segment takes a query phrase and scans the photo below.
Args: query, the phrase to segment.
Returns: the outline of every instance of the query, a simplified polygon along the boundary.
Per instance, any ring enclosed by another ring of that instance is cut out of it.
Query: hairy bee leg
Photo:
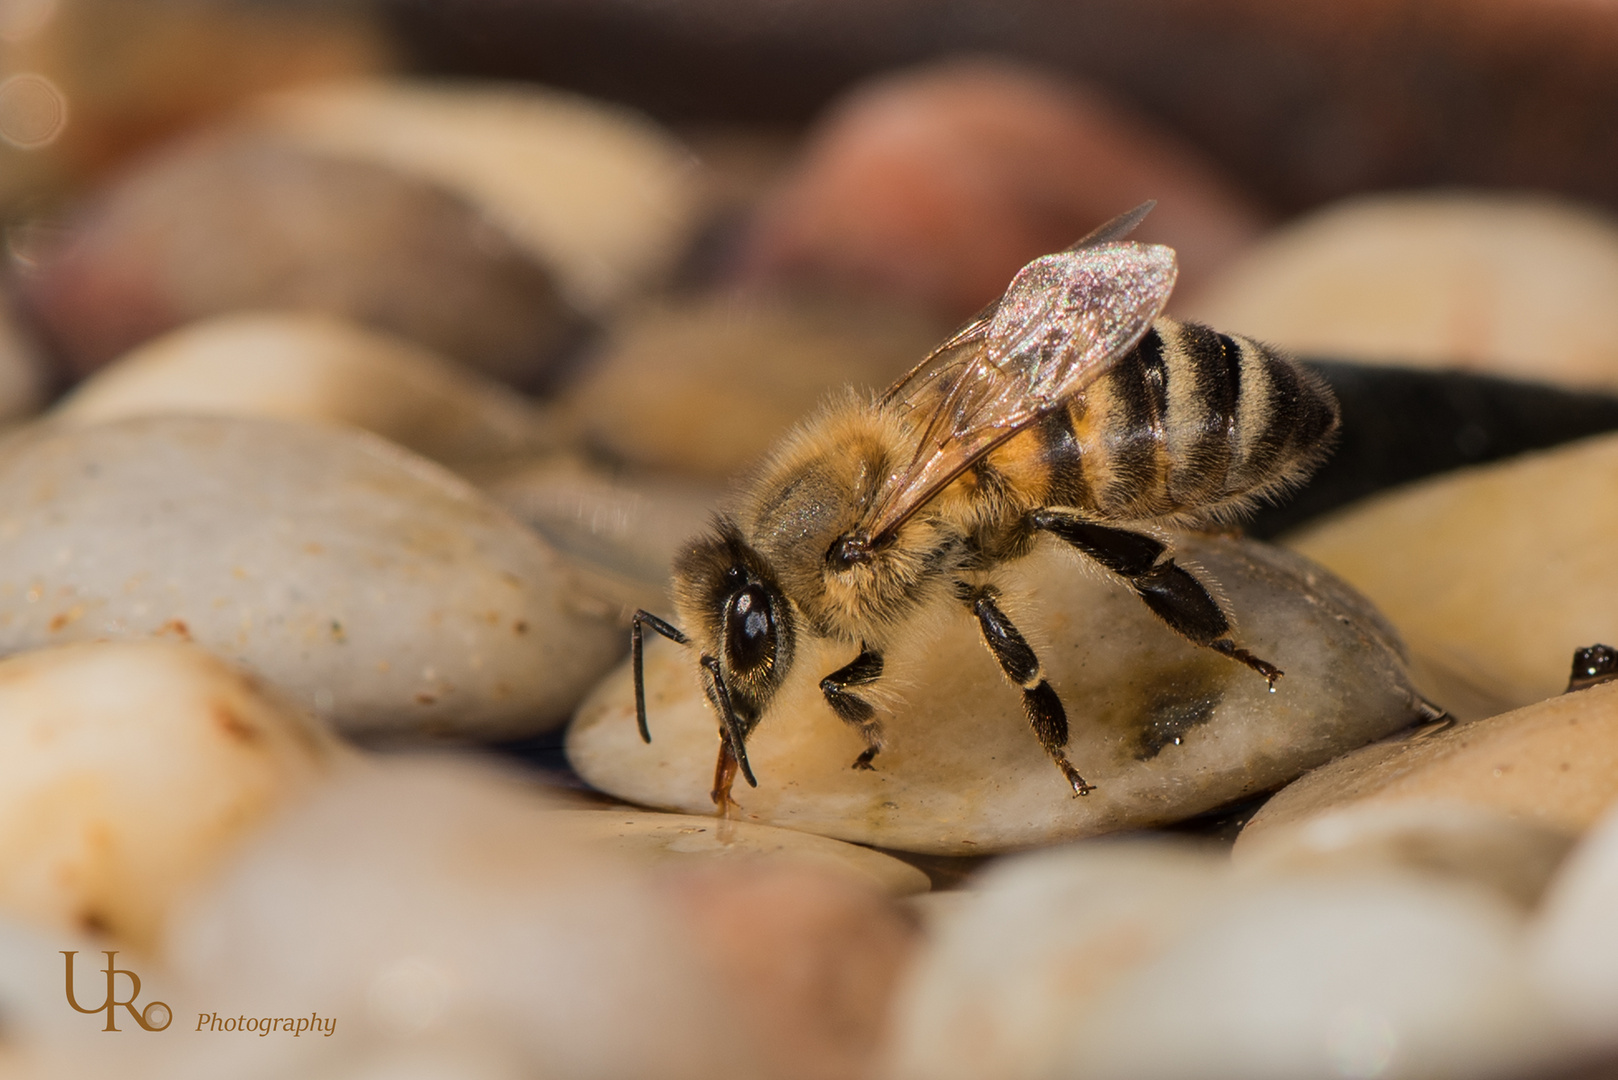
[[[1077,796],[1086,795],[1096,788],[1084,780],[1068,760],[1064,751],[1069,735],[1068,722],[1060,699],[1046,679],[1036,654],[1009,619],[996,605],[997,592],[990,586],[976,587],[958,584],[957,593],[977,618],[986,644],[1008,679],[1022,688],[1024,711],[1041,745],[1064,775]]]
[[[1126,579],[1144,603],[1173,630],[1194,643],[1241,662],[1265,678],[1271,689],[1283,672],[1274,665],[1237,646],[1229,637],[1230,622],[1201,581],[1169,558],[1167,545],[1152,537],[1127,530],[1099,525],[1060,511],[1042,509],[1033,512],[1028,519],[1034,528],[1052,533],[1113,572]]]
[[[643,742],[650,743],[651,739],[646,713],[643,670],[643,624],[651,626],[656,632],[680,645],[689,645],[689,640],[681,631],[662,619],[644,610],[637,609],[632,618],[631,637],[632,668],[638,727]]]
[[[873,706],[862,698],[849,692],[850,688],[872,684],[882,675],[884,663],[882,655],[862,643],[862,651],[852,662],[822,678],[820,688],[829,705],[839,718],[859,732],[866,741],[867,747],[852,764],[854,769],[872,769],[871,761],[883,748],[882,731]]]

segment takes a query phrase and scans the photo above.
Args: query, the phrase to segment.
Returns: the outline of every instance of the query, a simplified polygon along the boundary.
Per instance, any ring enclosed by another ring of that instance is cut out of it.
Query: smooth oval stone
[[[530,85],[396,80],[321,84],[278,94],[261,103],[253,119],[276,133],[320,153],[380,164],[430,181],[464,197],[547,266],[572,304],[598,317],[669,272],[692,232],[704,197],[704,180],[694,156],[667,131],[636,112],[600,101]]]
[[[1354,806],[1439,801],[1475,806],[1524,819],[1528,824],[1577,835],[1618,798],[1618,684],[1603,684],[1492,717],[1363,747],[1307,774],[1275,795],[1247,824],[1241,844],[1257,843],[1262,834]]]
[[[879,390],[911,368],[937,344],[948,328],[886,305],[748,294],[715,294],[666,301],[629,313],[614,325],[599,355],[561,398],[578,416],[587,442],[617,459],[646,467],[727,480],[767,453],[788,430],[828,396],[850,385]]]
[[[887,654],[885,748],[869,772],[850,768],[865,742],[831,712],[817,686],[822,677],[853,658],[852,651],[804,638],[782,691],[748,744],[759,788],[736,784],[739,817],[907,851],[972,855],[1186,818],[1242,796],[1264,791],[1348,749],[1414,722],[1418,699],[1403,671],[1395,638],[1372,609],[1328,574],[1283,550],[1233,538],[1179,538],[1176,549],[1220,585],[1239,621],[1241,643],[1286,670],[1274,693],[1250,669],[1174,635],[1127,589],[1099,576],[1076,555],[1050,542],[999,572],[1005,610],[1034,644],[1070,718],[1069,759],[1099,791],[1078,799],[1041,748],[1022,713],[1020,695],[1002,676],[968,611],[950,604],[921,618],[913,634],[897,636]],[[693,812],[708,810],[718,724],[700,689],[693,655],[647,634],[646,693],[652,743],[638,738],[628,665],[615,672],[580,708],[567,734],[568,759],[591,785],[633,802]]]
[[[305,312],[253,312],[202,320],[149,342],[98,371],[72,391],[51,413],[58,423],[79,426],[126,417],[177,414],[253,416],[341,424],[363,428],[451,467],[531,455],[549,447],[558,438],[538,411],[513,390],[452,364],[416,344],[335,317]]]
[[[1357,198],[1326,208],[1279,231],[1247,252],[1202,294],[1185,297],[1184,316],[1274,343],[1295,353],[1446,367],[1587,387],[1618,389],[1618,311],[1608,299],[1618,290],[1618,221],[1599,211],[1539,196],[1446,193],[1381,195]]]
[[[1228,891],[1224,860],[1214,849],[1181,842],[1110,841],[1061,847],[998,861],[965,891],[927,894],[929,941],[901,988],[894,1005],[894,1031],[886,1074],[898,1080],[976,1080],[983,1077],[1029,1078],[1055,1075],[1069,1025],[1121,979],[1166,950]]]
[[[256,826],[347,758],[326,730],[237,669],[195,646],[159,641],[89,642],[12,655],[0,663],[0,907],[52,930],[109,937],[113,948],[127,946],[150,953],[175,897],[211,872]]]
[[[1611,1053],[1618,1053],[1618,930],[1613,917],[1618,908],[1618,803],[1614,803],[1584,837],[1549,888],[1531,934],[1532,973],[1558,1007],[1563,1017],[1595,1045]]]
[[[1493,808],[1439,801],[1416,801],[1387,804],[1375,802],[1352,804],[1292,823],[1239,834],[1231,856],[1237,868],[1260,873],[1328,873],[1343,877],[1393,870],[1408,870],[1480,885],[1528,910],[1533,907],[1575,840],[1569,832],[1513,817]]]
[[[599,845],[615,853],[672,866],[713,861],[746,865],[756,861],[806,864],[817,870],[848,874],[885,893],[899,897],[926,892],[930,887],[927,875],[915,867],[881,852],[804,832],[737,821],[722,821],[713,817],[612,809],[553,811],[549,824],[582,843]]]
[[[1602,436],[1502,463],[1464,470],[1377,496],[1288,536],[1286,543],[1344,578],[1377,604],[1400,630],[1414,655],[1486,690],[1514,707],[1543,699],[1565,687],[1573,650],[1597,643],[1618,644],[1618,562],[1612,558],[1612,538],[1618,534],[1618,436]]]
[[[497,737],[533,733],[558,720],[623,649],[623,632],[583,607],[596,601],[572,592],[568,567],[556,553],[453,475],[372,435],[317,426],[235,418],[169,417],[132,419],[72,430],[35,428],[0,447],[0,652],[59,642],[103,638],[188,637],[266,677],[303,705],[351,735]]]

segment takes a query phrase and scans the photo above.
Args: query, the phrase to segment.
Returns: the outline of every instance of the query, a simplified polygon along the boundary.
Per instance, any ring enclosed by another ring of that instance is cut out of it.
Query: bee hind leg
[[[853,661],[823,678],[820,683],[821,690],[831,708],[843,721],[856,729],[866,739],[867,747],[852,764],[853,769],[872,769],[872,760],[883,747],[881,728],[874,707],[866,700],[850,692],[851,688],[868,685],[880,678],[884,664],[882,654],[862,644],[862,651]]]
[[[1060,511],[1045,509],[1035,511],[1029,519],[1034,528],[1052,533],[1127,581],[1144,603],[1170,628],[1197,645],[1206,647],[1244,664],[1265,678],[1271,690],[1283,673],[1278,667],[1237,646],[1230,637],[1231,624],[1204,584],[1169,557],[1167,545],[1153,537],[1131,531],[1100,525]]]
[[[1076,796],[1088,795],[1095,787],[1084,780],[1064,755],[1069,733],[1065,710],[1059,697],[1046,679],[1036,654],[1009,619],[996,605],[997,593],[991,586],[972,587],[962,583],[957,586],[957,593],[977,617],[985,643],[1008,679],[1022,688],[1024,712],[1041,745],[1064,775]]]

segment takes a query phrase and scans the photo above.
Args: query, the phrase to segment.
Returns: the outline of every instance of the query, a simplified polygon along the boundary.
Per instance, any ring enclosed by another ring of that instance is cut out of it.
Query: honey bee
[[[689,633],[643,610],[632,617],[631,650],[639,734],[649,743],[642,670],[643,626],[696,651],[704,690],[720,724],[712,799],[727,814],[737,770],[756,787],[745,746],[793,665],[800,638],[809,635],[846,645],[851,659],[819,681],[826,705],[866,741],[852,767],[870,770],[885,738],[877,709],[861,691],[883,675],[885,649],[935,600],[961,603],[974,615],[990,653],[1018,692],[1033,733],[1078,797],[1095,790],[1067,758],[1068,717],[1035,652],[1000,605],[995,569],[1051,537],[1069,545],[1134,591],[1153,613],[1180,635],[1248,666],[1274,686],[1282,671],[1237,645],[1229,616],[1205,582],[1176,563],[1162,526],[1205,527],[1228,520],[1257,499],[1299,483],[1320,462],[1339,423],[1330,388],[1296,361],[1254,341],[1161,316],[1178,272],[1169,247],[1124,240],[1153,204],[1149,203],[1108,223],[1063,252],[1038,258],[1018,272],[1001,298],[959,329],[878,399],[845,395],[783,440],[730,509],[681,551],[674,564],[675,606]]]

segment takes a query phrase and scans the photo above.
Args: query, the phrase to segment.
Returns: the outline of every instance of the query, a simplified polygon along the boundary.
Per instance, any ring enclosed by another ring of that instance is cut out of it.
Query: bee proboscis
[[[1152,203],[1108,223],[1065,251],[1037,259],[1017,274],[1002,297],[951,336],[878,399],[844,396],[786,438],[709,532],[686,545],[674,564],[676,606],[687,632],[643,610],[633,616],[632,662],[639,733],[649,742],[642,673],[643,626],[697,650],[704,692],[719,719],[719,748],[712,797],[725,814],[737,770],[756,787],[745,745],[790,670],[801,634],[845,644],[851,658],[819,682],[827,706],[866,740],[852,767],[868,770],[883,747],[882,719],[862,691],[883,677],[884,650],[928,604],[948,597],[974,614],[989,652],[1018,691],[1035,736],[1078,796],[1094,790],[1067,758],[1068,718],[1036,655],[1000,604],[995,568],[1026,554],[1047,535],[1064,542],[1126,584],[1174,632],[1251,667],[1273,687],[1282,671],[1237,645],[1229,616],[1198,576],[1176,564],[1162,525],[1203,526],[1227,520],[1254,500],[1300,482],[1322,458],[1339,421],[1335,399],[1322,381],[1292,359],[1256,342],[1161,316],[1178,272],[1172,248],[1124,240]]]

